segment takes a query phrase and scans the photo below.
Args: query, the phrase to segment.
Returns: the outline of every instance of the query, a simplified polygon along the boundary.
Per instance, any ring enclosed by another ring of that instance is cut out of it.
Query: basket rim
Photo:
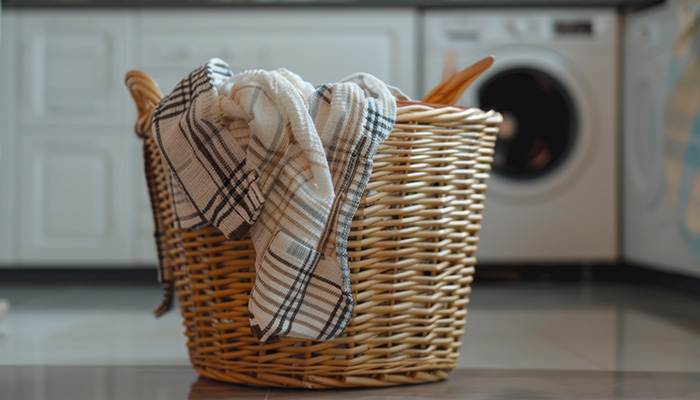
[[[429,103],[424,102],[416,100],[412,100],[396,99],[396,103],[398,107],[403,107],[417,105],[425,106],[433,108],[451,108],[458,109],[464,111],[476,108],[474,107],[464,107],[456,105],[449,104]]]

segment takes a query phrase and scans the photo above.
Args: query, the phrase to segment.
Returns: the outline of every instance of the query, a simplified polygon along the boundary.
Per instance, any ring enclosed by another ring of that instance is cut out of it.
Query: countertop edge
[[[30,0],[24,1],[2,1],[2,9],[36,9],[40,8],[63,9],[151,9],[155,8],[168,9],[192,9],[221,8],[245,9],[286,8],[373,8],[455,9],[474,8],[615,8],[623,10],[635,10],[650,7],[657,4],[663,3],[664,0],[504,0],[431,1],[424,0],[404,1],[369,1],[365,0],[347,1],[259,1],[255,2],[245,1],[148,1],[120,1],[116,0],[94,1],[53,1],[43,0],[34,1]]]

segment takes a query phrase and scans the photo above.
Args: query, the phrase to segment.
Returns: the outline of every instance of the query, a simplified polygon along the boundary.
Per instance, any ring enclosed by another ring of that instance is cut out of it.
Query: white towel
[[[343,332],[352,314],[353,305],[346,248],[350,225],[371,173],[372,158],[379,142],[385,139],[393,127],[396,111],[395,99],[388,87],[372,75],[356,74],[336,84],[323,85],[314,90],[311,85],[287,70],[268,71],[256,70],[233,75],[224,61],[213,59],[180,82],[171,95],[160,103],[153,117],[154,135],[166,161],[175,213],[181,228],[196,228],[212,223],[230,238],[240,237],[252,224],[251,235],[256,251],[256,279],[249,304],[251,329],[261,341],[274,341],[279,335],[324,340],[335,338]]]

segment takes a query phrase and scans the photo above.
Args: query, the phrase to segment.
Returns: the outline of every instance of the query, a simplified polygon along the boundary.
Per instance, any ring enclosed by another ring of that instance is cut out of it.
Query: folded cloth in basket
[[[212,59],[180,82],[169,96],[158,105],[153,117],[153,133],[169,172],[169,188],[178,226],[195,229],[210,224],[217,227],[229,238],[240,238],[249,228],[256,252],[256,278],[249,303],[251,330],[261,341],[274,341],[279,335],[325,340],[339,336],[349,321],[353,308],[347,253],[347,240],[352,220],[370,176],[373,156],[379,143],[387,137],[393,126],[396,113],[395,98],[385,84],[371,75],[355,74],[338,83],[314,87],[287,70],[268,71],[256,70],[233,75],[225,61]]]

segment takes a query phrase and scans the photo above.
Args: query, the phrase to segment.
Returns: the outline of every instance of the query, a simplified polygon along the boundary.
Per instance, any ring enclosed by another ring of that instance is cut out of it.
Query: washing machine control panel
[[[596,15],[557,13],[538,13],[525,11],[521,13],[506,13],[498,15],[475,12],[464,15],[455,15],[445,16],[441,22],[441,26],[436,31],[428,32],[429,36],[442,31],[441,41],[446,44],[466,43],[491,43],[503,41],[514,42],[558,42],[569,41],[578,43],[583,42],[594,42],[600,44],[606,42],[614,43],[614,27],[610,26],[609,21]],[[433,29],[431,25],[427,28]]]
[[[536,37],[538,34],[538,26],[535,20],[523,18],[518,19],[511,19],[506,22],[506,29],[513,37],[520,38],[525,38]]]
[[[559,35],[591,35],[593,32],[593,23],[589,20],[574,20],[568,21],[562,20],[564,21],[554,21],[554,31]]]

